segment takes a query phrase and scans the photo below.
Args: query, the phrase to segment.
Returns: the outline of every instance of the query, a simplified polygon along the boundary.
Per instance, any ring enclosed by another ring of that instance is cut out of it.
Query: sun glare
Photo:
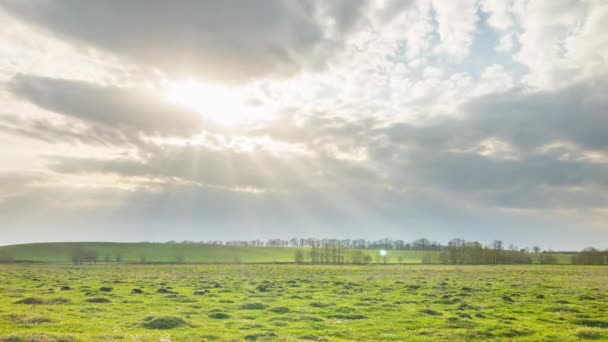
[[[205,84],[194,81],[184,81],[186,82],[172,83],[166,88],[165,93],[166,99],[171,102],[195,111],[199,113],[204,117],[224,125],[235,125],[260,118],[262,113],[261,109],[245,104],[245,94],[239,89],[216,85]]]

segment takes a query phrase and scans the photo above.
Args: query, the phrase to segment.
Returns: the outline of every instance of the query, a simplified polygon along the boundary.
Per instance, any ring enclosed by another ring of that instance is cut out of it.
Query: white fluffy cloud
[[[438,27],[438,33],[440,41],[439,51],[444,52],[457,59],[463,59],[468,55],[470,46],[472,44],[478,18],[477,9],[477,1],[473,0],[456,0],[454,1],[433,1],[433,7],[436,13],[436,19]]]

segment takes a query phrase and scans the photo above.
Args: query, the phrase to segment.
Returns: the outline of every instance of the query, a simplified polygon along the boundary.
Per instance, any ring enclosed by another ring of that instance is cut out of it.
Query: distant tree
[[[90,248],[84,250],[84,255],[83,255],[85,262],[87,262],[90,264],[96,264],[98,260],[99,256],[99,254],[97,251],[97,250]]]
[[[121,254],[117,254],[115,257],[115,262],[117,263],[121,263],[123,260],[123,258]]]
[[[71,260],[74,265],[82,264],[83,262],[84,249],[77,245],[73,247],[71,247],[69,251]]]
[[[546,252],[544,252],[540,254],[539,262],[542,264],[558,264],[558,260],[556,256],[554,254]]]
[[[298,249],[298,250],[295,251],[294,256],[294,260],[296,264],[300,264],[304,263],[304,255],[302,251]]]
[[[70,251],[70,256],[73,264],[93,264],[97,262],[99,257],[97,250],[90,248],[84,248],[80,246],[75,246]]]
[[[351,260],[352,264],[363,264],[364,262],[364,252],[361,250],[357,249],[357,250],[352,251],[351,256]]]
[[[426,253],[422,256],[421,260],[423,264],[431,264],[432,262],[432,255],[430,253]]]
[[[539,254],[541,250],[542,249],[538,246],[533,246],[533,248],[532,249],[535,254]]]
[[[447,252],[444,251],[440,253],[439,259],[442,264],[448,264],[449,262],[449,256]]]
[[[502,258],[503,242],[500,240],[496,240],[492,242],[493,254],[493,263],[496,264],[501,263],[503,262]]]
[[[576,255],[573,259],[573,263],[577,264],[592,265],[600,265],[604,264],[605,260],[604,253],[599,250],[592,247],[589,247],[584,249]]]

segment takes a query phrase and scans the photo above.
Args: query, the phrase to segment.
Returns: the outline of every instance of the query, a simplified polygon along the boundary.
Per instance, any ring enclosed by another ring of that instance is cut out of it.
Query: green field
[[[72,242],[70,243],[39,243],[4,246],[0,247],[0,255],[3,253],[13,256],[16,261],[27,261],[57,263],[71,263],[71,251],[77,248],[81,249],[94,250],[97,254],[99,263],[109,259],[114,261],[119,255],[124,263],[138,263],[143,260],[147,263],[176,263],[179,255],[183,257],[182,263],[233,263],[237,260],[241,263],[293,263],[295,251],[300,250],[305,254],[308,261],[309,248],[237,247],[207,244],[161,243],[125,243],[103,242]],[[432,263],[439,263],[439,252],[433,251],[421,251],[387,250],[386,263],[421,263],[424,256],[429,256]],[[370,256],[373,263],[379,262],[384,263],[384,259],[378,259],[378,250],[363,250],[364,253]],[[569,264],[571,256],[566,254],[555,254],[560,264]],[[532,255],[533,260],[538,256]]]
[[[74,242],[70,243],[43,243],[25,244],[0,247],[0,252],[5,251],[11,255],[18,261],[32,261],[58,263],[71,263],[70,252],[76,248],[95,250],[101,263],[107,257],[113,261],[119,255],[124,262],[137,263],[143,259],[148,263],[176,263],[178,255],[183,255],[183,263],[235,263],[235,257],[242,263],[293,263],[295,251],[300,250],[306,254],[309,249],[305,248],[281,247],[237,247],[218,245],[191,243],[192,244],[176,243],[124,243],[102,242]],[[438,262],[439,252],[434,252],[389,250],[387,256],[387,263],[420,263],[425,254],[429,254],[434,262]],[[375,262],[378,254],[378,250],[363,250],[364,254],[369,254]]]
[[[317,266],[299,265],[160,265],[106,264],[80,266],[40,264],[6,264],[0,267],[0,341],[301,341],[454,341],[477,340],[500,341],[568,341],[589,339],[608,340],[608,268],[591,266],[453,266],[431,265]]]

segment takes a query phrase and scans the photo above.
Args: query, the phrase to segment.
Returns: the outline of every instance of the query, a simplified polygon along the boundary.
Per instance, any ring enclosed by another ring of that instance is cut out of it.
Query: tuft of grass
[[[511,303],[515,301],[509,296],[507,295],[502,295],[502,299],[506,302]]]
[[[218,319],[228,319],[232,318],[232,316],[226,313],[222,312],[215,312],[208,315],[209,318]]]
[[[440,312],[432,309],[430,309],[426,308],[428,309],[423,309],[418,312],[431,316],[440,316],[444,314]]]
[[[44,304],[46,303],[44,299],[33,297],[28,297],[14,302],[14,304],[18,304],[35,305],[39,305]]]
[[[240,306],[240,309],[245,310],[263,310],[267,308],[268,306],[264,304],[260,303],[247,303]]]
[[[289,312],[290,310],[289,308],[285,307],[275,307],[268,310],[272,312],[274,313],[283,314],[284,314]]]
[[[585,327],[604,328],[608,328],[608,321],[604,320],[583,319],[575,320],[575,324],[580,325],[587,326]]]
[[[177,328],[189,324],[181,318],[177,317],[169,316],[161,316],[159,317],[147,317],[142,325],[145,329],[160,330],[165,330]]]
[[[336,315],[332,315],[328,316],[328,318],[344,320],[356,320],[367,319],[368,317],[364,315],[360,314],[334,314]]]
[[[580,339],[602,339],[603,335],[601,331],[597,330],[589,329],[579,329],[575,334],[576,337]]]
[[[107,298],[101,297],[96,297],[94,298],[90,298],[86,300],[86,302],[91,303],[111,303],[111,300]]]
[[[258,333],[251,334],[244,336],[244,339],[248,341],[255,341],[261,338],[272,338],[277,337],[277,334],[273,332],[262,332]]]

